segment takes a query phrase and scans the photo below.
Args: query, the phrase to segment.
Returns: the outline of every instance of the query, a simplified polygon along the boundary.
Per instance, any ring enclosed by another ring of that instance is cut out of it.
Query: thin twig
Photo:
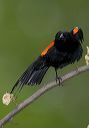
[[[59,82],[55,83],[57,82],[55,80],[51,82],[46,85],[45,85],[37,91],[32,95],[25,100],[23,102],[16,106],[16,108],[5,116],[4,118],[0,120],[0,127],[1,127],[12,119],[13,116],[14,118],[14,116],[25,108],[32,103],[42,95],[48,91],[49,90],[50,90],[55,87],[59,86]],[[85,72],[89,70],[89,66],[84,65],[86,66],[82,66],[77,69],[74,70],[68,73],[61,77],[62,79],[61,83],[62,83],[67,80],[83,72]]]

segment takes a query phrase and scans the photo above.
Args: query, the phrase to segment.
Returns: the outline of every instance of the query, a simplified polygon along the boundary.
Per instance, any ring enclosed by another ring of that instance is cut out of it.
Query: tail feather
[[[41,72],[43,73],[39,75],[40,80],[39,78],[38,80],[38,84],[40,84],[44,76],[48,69],[48,67],[46,67],[44,71],[45,72]]]
[[[40,57],[39,58],[38,57],[36,61],[35,59],[35,61],[32,65],[31,64],[28,68],[21,76],[17,81],[13,87],[11,91],[11,93],[14,91],[17,86],[21,87],[21,90],[23,86],[27,84],[29,85],[40,84],[43,78],[49,67],[47,66],[46,61],[46,60]]]
[[[30,79],[29,80],[27,84],[29,85],[30,84],[34,85],[35,84],[40,84],[44,76],[48,69],[48,67],[44,67],[44,68],[34,72]]]

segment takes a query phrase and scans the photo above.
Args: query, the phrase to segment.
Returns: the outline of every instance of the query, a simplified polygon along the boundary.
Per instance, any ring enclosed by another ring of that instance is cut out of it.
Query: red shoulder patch
[[[52,41],[43,51],[41,54],[42,57],[46,55],[49,49],[53,47],[54,45],[54,41]]]

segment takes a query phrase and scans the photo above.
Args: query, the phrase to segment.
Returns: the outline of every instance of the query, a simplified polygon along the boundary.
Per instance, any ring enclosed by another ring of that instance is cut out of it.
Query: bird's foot
[[[56,79],[56,83],[59,82],[59,86],[62,85],[63,86],[61,82],[62,82],[62,78],[61,77],[57,77]]]
[[[75,69],[77,73],[78,70],[78,66],[77,65]]]

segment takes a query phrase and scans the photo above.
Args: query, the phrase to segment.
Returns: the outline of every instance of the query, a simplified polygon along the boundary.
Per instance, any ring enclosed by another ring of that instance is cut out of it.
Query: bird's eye
[[[64,37],[63,32],[60,36],[60,38],[63,38]]]

